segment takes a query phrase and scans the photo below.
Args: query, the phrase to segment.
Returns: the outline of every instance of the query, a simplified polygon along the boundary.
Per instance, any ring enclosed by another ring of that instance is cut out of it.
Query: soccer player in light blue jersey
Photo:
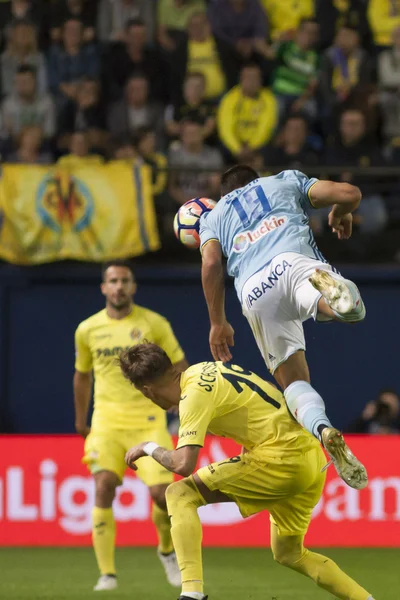
[[[334,320],[353,323],[364,320],[365,308],[358,289],[354,283],[345,279],[328,264],[316,246],[309,224],[307,209],[331,206],[329,224],[340,239],[348,239],[352,232],[352,214],[361,202],[361,191],[353,185],[309,178],[299,171],[289,170],[270,177],[260,177],[250,166],[238,165],[228,170],[222,177],[221,190],[223,196],[214,209],[200,217],[200,232],[202,259],[202,282],[210,319],[210,348],[215,360],[230,361],[232,356],[228,346],[233,346],[234,331],[225,316],[223,254],[227,259],[228,273],[234,277],[236,290],[245,315],[251,327],[259,348],[269,369],[283,390],[288,408],[299,423],[323,443],[340,477],[351,487],[361,489],[367,485],[367,472],[346,445],[340,432],[332,426],[326,414],[324,400],[311,385],[309,371],[305,356],[305,341],[302,323],[310,318],[320,321]]]

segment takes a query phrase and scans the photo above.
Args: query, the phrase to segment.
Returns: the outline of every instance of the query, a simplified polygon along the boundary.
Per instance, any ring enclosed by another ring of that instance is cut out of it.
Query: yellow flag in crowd
[[[160,247],[152,195],[151,174],[149,167],[131,165],[123,161],[114,161],[107,164],[85,164],[68,167],[45,167],[34,165],[2,165],[0,184],[0,259],[17,264],[36,264],[66,259],[98,262],[114,258],[123,258],[140,255]]]

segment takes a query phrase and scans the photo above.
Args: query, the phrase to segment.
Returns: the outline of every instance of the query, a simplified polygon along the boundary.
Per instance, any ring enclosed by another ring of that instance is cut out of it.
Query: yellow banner
[[[0,259],[16,264],[36,264],[67,259],[101,262],[105,260],[138,256],[147,252],[156,250],[160,247],[152,195],[151,172],[148,166],[134,166],[122,161],[115,161],[104,165],[84,165],[71,168],[30,165],[2,165],[0,184]]]

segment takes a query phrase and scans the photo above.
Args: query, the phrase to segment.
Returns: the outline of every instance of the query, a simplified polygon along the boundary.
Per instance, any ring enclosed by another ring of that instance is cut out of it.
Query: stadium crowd
[[[400,259],[399,242],[382,247],[382,233],[394,228],[397,240],[400,223],[399,185],[395,176],[382,176],[386,167],[397,167],[400,162],[400,3],[393,0],[143,0],[0,0],[0,36],[2,48],[0,78],[2,100],[0,122],[2,160],[11,162],[41,164],[59,160],[63,165],[89,161],[98,162],[112,158],[144,161],[153,167],[156,204],[160,222],[180,204],[196,195],[218,197],[219,172],[224,166],[243,160],[266,174],[284,166],[359,184],[365,199],[356,217],[357,230],[372,243],[354,241],[351,253],[360,259],[381,256],[374,241],[379,238],[382,258]],[[312,224],[316,235],[323,233],[326,221],[323,213],[313,217]]]

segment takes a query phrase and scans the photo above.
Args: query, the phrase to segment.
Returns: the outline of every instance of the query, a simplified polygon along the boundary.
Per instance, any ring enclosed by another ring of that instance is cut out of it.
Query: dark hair
[[[121,267],[126,268],[131,272],[133,279],[134,277],[134,273],[132,265],[129,260],[115,259],[104,263],[102,266],[102,278],[104,282],[106,274],[106,273],[109,268],[112,267]]]
[[[67,19],[63,22],[62,28],[65,29],[66,25],[71,22],[79,23],[82,31],[84,27],[83,23],[81,19],[77,17],[71,17]]]
[[[240,69],[241,72],[246,69],[256,69],[261,72],[261,69],[259,64],[253,61],[248,61],[243,64]]]
[[[199,117],[197,118],[194,116],[188,116],[181,119],[181,124],[182,128],[187,125],[193,125],[201,127],[203,126],[203,123]]]
[[[79,78],[79,83],[94,83],[98,86],[100,86],[100,82],[99,79],[96,78],[88,75],[83,75],[83,76]]]
[[[135,80],[143,79],[146,80],[147,83],[149,83],[149,79],[145,73],[141,70],[136,70],[136,71],[130,74],[126,80],[125,87],[127,86],[130,81]]]
[[[138,18],[133,18],[128,20],[125,26],[126,30],[130,29],[130,27],[137,26],[141,27],[145,27],[145,23],[142,19]]]
[[[283,127],[285,127],[289,121],[294,120],[301,120],[304,124],[307,130],[309,129],[309,121],[308,119],[303,113],[299,112],[295,113],[293,113],[288,116],[287,117],[284,122]]]
[[[205,84],[206,81],[205,74],[199,71],[194,71],[190,72],[190,71],[186,73],[184,80],[185,82],[192,78],[197,78],[202,79]]]
[[[223,196],[236,189],[243,187],[254,180],[259,178],[259,175],[254,169],[247,165],[235,165],[223,173],[221,180],[221,195]]]
[[[19,74],[25,74],[29,73],[30,74],[34,77],[36,77],[36,68],[30,65],[26,64],[21,64],[17,69],[16,73]]]
[[[114,152],[120,148],[128,146],[134,146],[134,142],[133,137],[131,134],[127,133],[122,133],[111,138],[111,146]]]
[[[121,353],[118,360],[119,365],[125,378],[137,387],[141,387],[160,378],[164,375],[171,369],[172,365],[171,361],[165,351],[154,343],[146,342],[129,348]]]
[[[359,36],[360,35],[359,32],[358,28],[349,20],[345,20],[340,26],[339,29],[343,29],[350,30],[355,33]]]
[[[136,146],[148,135],[152,133],[154,133],[154,129],[153,129],[149,126],[144,125],[139,127],[132,133],[132,142],[134,146]]]

